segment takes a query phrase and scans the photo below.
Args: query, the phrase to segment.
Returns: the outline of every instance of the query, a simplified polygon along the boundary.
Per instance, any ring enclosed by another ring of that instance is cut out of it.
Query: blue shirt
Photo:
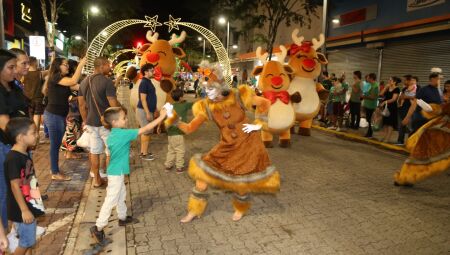
[[[156,111],[156,106],[157,100],[155,88],[151,81],[148,79],[144,77],[141,81],[139,87],[139,100],[137,106],[138,108],[143,109],[144,109],[142,105],[140,94],[146,94],[147,105],[149,109],[149,111],[153,113],[154,112]]]
[[[107,174],[114,176],[129,174],[130,172],[129,164],[130,146],[131,141],[136,140],[138,136],[138,129],[132,129],[112,128],[111,132],[107,139],[107,145],[110,152],[110,162],[107,169]]]
[[[440,104],[442,103],[440,94],[438,88],[431,85],[429,85],[418,89],[418,90],[416,94],[416,99],[421,99],[427,103],[430,104]],[[416,111],[418,114],[422,110],[420,106],[416,107]]]

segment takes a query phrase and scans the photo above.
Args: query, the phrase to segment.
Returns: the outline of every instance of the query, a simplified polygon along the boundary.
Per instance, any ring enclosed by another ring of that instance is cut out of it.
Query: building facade
[[[400,77],[407,74],[411,74],[419,77],[419,84],[427,84],[428,76],[432,67],[440,67],[446,77],[450,78],[450,26],[450,0],[360,0],[356,1],[348,0],[330,1],[327,21],[327,54],[329,62],[327,67],[328,71],[339,75],[346,72],[347,77],[351,77],[353,71],[360,70],[363,74],[377,73],[380,81],[386,81],[392,76]]]

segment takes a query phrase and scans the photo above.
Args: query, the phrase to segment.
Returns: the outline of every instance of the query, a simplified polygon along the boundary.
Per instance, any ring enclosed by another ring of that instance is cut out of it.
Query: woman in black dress
[[[384,96],[384,99],[380,106],[383,110],[386,106],[389,111],[389,115],[383,116],[383,131],[384,135],[381,141],[384,142],[390,142],[390,139],[395,126],[397,127],[398,120],[397,103],[397,99],[400,93],[399,85],[401,81],[401,79],[397,77],[390,77],[388,84],[383,90],[379,96]]]

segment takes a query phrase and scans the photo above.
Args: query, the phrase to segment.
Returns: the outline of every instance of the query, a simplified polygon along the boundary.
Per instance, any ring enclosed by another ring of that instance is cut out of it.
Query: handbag
[[[85,148],[89,148],[89,133],[86,129],[78,139],[76,143],[78,147]]]
[[[382,112],[381,111],[381,115],[385,117],[389,117],[390,116],[390,112],[388,108],[388,104],[386,103]]]

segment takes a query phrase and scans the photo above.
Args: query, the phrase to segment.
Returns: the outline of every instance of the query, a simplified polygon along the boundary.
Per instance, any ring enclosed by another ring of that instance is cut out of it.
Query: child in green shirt
[[[184,137],[184,133],[175,125],[173,125],[168,128],[167,132],[168,136],[168,150],[165,165],[166,171],[171,170],[175,162],[176,171],[178,174],[184,172],[184,158],[185,152]],[[177,87],[171,94],[172,97],[175,102],[173,105],[174,110],[178,116],[183,122],[187,122],[187,113],[192,107],[193,103],[182,100],[183,95],[183,91]]]
[[[112,130],[107,139],[107,145],[111,155],[110,162],[107,169],[108,179],[108,185],[106,191],[106,196],[95,225],[90,228],[91,236],[99,243],[103,243],[105,238],[104,229],[107,225],[113,207],[116,207],[119,220],[119,226],[124,226],[131,223],[132,224],[139,222],[137,219],[127,215],[127,209],[125,201],[126,197],[126,189],[123,176],[130,173],[129,166],[130,145],[131,141],[136,140],[139,135],[149,132],[159,124],[166,117],[166,109],[161,109],[159,117],[140,129],[126,129],[128,123],[127,110],[122,107],[110,107],[105,112],[103,116],[103,121],[105,128]]]

